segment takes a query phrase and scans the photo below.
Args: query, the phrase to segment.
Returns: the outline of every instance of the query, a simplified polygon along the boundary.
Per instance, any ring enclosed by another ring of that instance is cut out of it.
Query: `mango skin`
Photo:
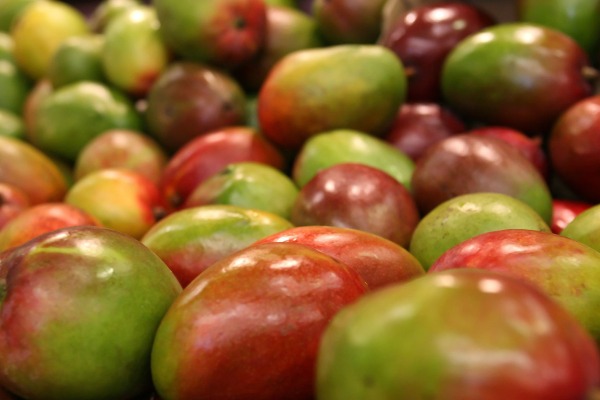
[[[412,177],[416,164],[403,152],[381,139],[360,131],[344,129],[325,132],[310,138],[301,148],[294,161],[292,173],[293,179],[300,188],[313,178],[319,171],[338,163],[351,162],[362,163],[382,170],[391,175],[410,191]]]
[[[181,291],[181,287],[163,262],[135,239],[108,229],[87,226],[66,228],[39,237],[0,256],[0,276],[2,280],[0,303],[0,385],[24,398],[56,400],[79,400],[124,399],[145,393],[151,389],[150,354],[155,333],[164,314]]]
[[[101,56],[103,69],[109,82],[125,92],[137,97],[145,96],[161,73],[166,69],[171,59],[171,55],[159,32],[159,22],[154,9],[148,6],[139,6],[128,9],[109,23],[104,32],[104,44]]]
[[[569,313],[535,287],[508,275],[486,271],[461,269],[430,274],[403,284],[380,289],[367,295],[340,311],[329,325],[321,341],[317,367],[317,400],[379,400],[402,399],[486,400],[512,399],[517,400],[588,399],[600,380],[600,361],[594,341]]]
[[[447,56],[442,71],[441,84],[444,100],[458,113],[466,118],[489,125],[498,125],[510,127],[532,135],[546,133],[551,127],[556,118],[572,104],[592,93],[592,86],[584,74],[584,69],[589,63],[587,55],[575,41],[561,32],[535,24],[514,22],[498,24],[482,30],[464,39]]]
[[[517,17],[520,21],[539,24],[556,29],[570,36],[592,57],[598,49],[600,34],[600,25],[596,22],[600,17],[600,1],[596,0],[517,0]]]
[[[292,180],[282,171],[270,165],[257,162],[238,162],[230,164],[220,171],[199,184],[186,199],[183,208],[207,204],[225,204],[261,210],[273,213],[285,219],[290,220],[291,211],[299,190]]]
[[[430,146],[427,151],[420,159],[412,177],[412,184],[415,200],[422,213],[426,213],[442,202],[458,195],[477,192],[497,192],[512,196],[526,203],[542,216],[548,225],[552,221],[552,196],[547,183],[536,167],[515,148],[501,139],[466,133],[449,137]]]
[[[290,243],[264,243],[248,247],[212,265],[187,287],[173,304],[163,319],[157,332],[152,353],[152,372],[156,389],[163,400],[218,399],[289,400],[304,400],[313,398],[315,360],[320,337],[330,319],[341,309],[367,292],[367,286],[357,272],[323,253],[303,245]]]
[[[574,219],[569,222],[560,233],[560,235],[575,240],[588,246],[600,252],[600,204],[596,204],[577,215]]]
[[[62,200],[68,189],[68,183],[55,162],[39,149],[24,141],[6,136],[0,136],[0,181],[14,185],[27,194],[31,204],[37,204]]]
[[[35,113],[33,131],[29,138],[32,143],[44,151],[63,158],[69,161],[75,161],[81,151],[90,141],[104,132],[113,129],[124,129],[141,130],[142,120],[138,112],[134,107],[133,101],[121,91],[111,86],[97,82],[87,81],[80,81],[61,87],[42,99]]]
[[[85,16],[78,9],[71,5],[63,2],[43,0],[32,2],[29,6],[25,7],[11,28],[10,32],[14,42],[14,55],[17,63],[28,76],[35,80],[44,78],[47,72],[53,56],[62,42],[69,37],[86,34],[90,32]]]
[[[206,270],[210,265],[266,236],[291,228],[293,224],[287,220],[273,213],[231,205],[203,205],[173,212],[158,222],[141,238],[141,242],[161,258],[173,272],[183,287],[187,287],[195,278]]]
[[[154,0],[152,4],[156,11],[160,24],[161,34],[167,46],[183,59],[215,65],[228,70],[251,60],[261,49],[266,39],[266,5],[263,0],[180,0],[176,1],[168,0]]]
[[[506,229],[478,235],[446,251],[429,269],[428,274],[458,268],[472,268],[506,273],[536,285],[559,303],[580,322],[598,343],[600,343],[600,321],[598,317],[598,311],[600,307],[600,253],[581,242],[551,233],[524,229]]]
[[[336,129],[352,129],[375,135],[381,136],[391,124],[399,107],[405,101],[407,80],[402,63],[391,50],[379,45],[339,45],[320,48],[300,50],[290,53],[273,66],[258,95],[258,119],[265,136],[284,149],[298,150],[307,139],[319,133]]]
[[[549,226],[535,210],[522,201],[504,194],[487,192],[479,192],[457,196],[440,204],[422,218],[415,229],[410,243],[409,250],[421,263],[426,270],[446,251],[464,241],[479,234],[492,231],[515,228],[535,230],[545,232],[550,232]]]

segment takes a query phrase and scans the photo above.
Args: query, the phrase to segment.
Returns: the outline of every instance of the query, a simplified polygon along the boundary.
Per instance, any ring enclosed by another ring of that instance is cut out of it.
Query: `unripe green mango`
[[[120,15],[110,22],[105,31],[105,41],[102,53],[102,65],[108,81],[118,88],[133,95],[140,96],[146,95],[153,83],[165,69],[170,60],[170,53],[162,39],[159,33],[159,23],[154,9],[149,6],[139,6],[127,9]]]
[[[600,24],[597,23],[600,18],[600,0],[519,0],[517,3],[517,15],[519,19],[524,22],[536,23],[556,29],[568,35],[578,42],[581,47],[587,51],[590,56],[595,56],[594,51],[598,50],[598,46],[600,43]]]

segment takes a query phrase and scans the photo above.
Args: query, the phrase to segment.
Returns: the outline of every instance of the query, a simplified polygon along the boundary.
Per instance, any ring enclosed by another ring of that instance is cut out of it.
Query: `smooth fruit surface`
[[[57,48],[49,64],[46,77],[52,84],[55,89],[69,84],[84,80],[88,81],[105,82],[105,75],[101,61],[102,50],[104,43],[104,36],[96,34],[88,34],[70,37],[64,40]]]
[[[560,234],[565,227],[572,222],[575,217],[595,205],[588,202],[578,200],[555,198],[553,201],[553,214],[551,228],[553,233]]]
[[[63,202],[49,202],[28,207],[15,216],[5,225],[0,230],[0,252],[20,245],[42,234],[70,226],[100,226],[99,222],[96,218],[79,208]]]
[[[102,67],[107,79],[111,84],[129,94],[140,97],[147,95],[154,82],[167,67],[171,59],[171,54],[159,33],[160,25],[154,8],[147,6],[138,6],[125,10],[108,24],[103,34],[104,40],[101,56]]]
[[[101,169],[112,168],[126,168],[140,173],[157,184],[168,161],[167,152],[151,137],[139,131],[119,129],[113,129],[103,133],[88,142],[78,155],[73,170],[75,179],[79,179],[90,173]]]
[[[98,82],[80,81],[55,90],[42,100],[35,114],[34,129],[29,140],[41,149],[50,153],[64,158],[70,161],[74,161],[84,146],[91,140],[105,131],[112,129],[124,129],[141,130],[141,119],[131,100],[120,91],[110,86]]]
[[[374,43],[378,37],[381,29],[382,10],[387,0],[313,0],[311,8],[311,15],[313,15],[319,29],[320,34],[328,44],[346,44],[351,43],[356,44],[363,43],[367,44]]]
[[[320,346],[317,368],[317,400],[399,399],[407,396],[414,399],[481,400],[551,400],[585,398],[592,395],[599,382],[600,361],[594,341],[572,316],[540,290],[513,277],[488,271],[456,270],[436,273],[368,294],[339,312],[327,328]]]
[[[440,86],[441,73],[445,59],[458,43],[468,36],[495,23],[495,19],[476,4],[456,1],[447,1],[430,4],[419,4],[399,15],[380,35],[378,43],[390,49],[402,60],[408,75],[407,99],[411,102],[438,101],[442,98]]]
[[[273,213],[231,205],[205,205],[185,209],[174,212],[158,222],[141,238],[141,242],[161,258],[170,268],[184,288],[212,264],[251,244],[264,237],[278,232],[293,227],[289,221]]]
[[[355,269],[367,284],[370,290],[377,289],[384,286],[409,280],[423,275],[425,271],[416,258],[401,246],[378,235],[350,228],[316,225],[290,228],[258,240],[255,244],[275,242],[295,243],[305,245],[328,255]]]
[[[446,58],[442,72],[442,90],[445,101],[458,112],[467,117],[486,124],[502,125],[533,134],[544,134],[551,126],[557,117],[572,104],[592,93],[592,87],[584,73],[584,68],[590,64],[587,55],[575,41],[561,32],[540,25],[514,22],[495,25],[477,32],[459,43]]]
[[[0,90],[2,94],[0,98],[0,109],[15,113],[19,115],[23,110],[24,105],[29,92],[32,86],[31,80],[27,77],[18,65],[9,60],[0,60]]]
[[[324,132],[311,138],[303,145],[293,163],[292,177],[300,188],[308,182],[321,170],[336,164],[348,162],[365,164],[380,169],[394,177],[408,189],[411,190],[411,180],[415,165],[411,158],[400,150],[383,140],[363,132],[354,130],[341,129]]]
[[[525,203],[508,195],[497,193],[479,192],[457,196],[440,204],[424,216],[419,222],[413,234],[409,248],[411,252],[427,270],[445,251],[474,236],[486,232],[514,228],[528,229],[549,232],[549,226],[537,212]]]
[[[63,41],[70,37],[90,33],[85,17],[78,9],[71,5],[63,2],[51,0],[36,1],[24,8],[12,27],[10,32],[14,42],[14,54],[18,65],[33,79],[40,79],[44,77],[56,51]]]
[[[264,0],[180,0],[175,2],[170,0],[155,0],[153,4],[160,22],[162,36],[169,47],[182,57],[195,62],[207,63],[228,69],[248,61],[258,54],[264,43],[266,35],[266,6]]]
[[[398,108],[405,100],[406,78],[402,64],[390,50],[381,46],[371,45],[339,45],[322,48],[299,50],[287,55],[274,66],[261,88],[258,97],[258,113],[260,125],[266,137],[281,147],[296,150],[309,138],[321,132],[339,129],[348,129],[357,130],[380,136],[391,123]]]
[[[552,195],[546,181],[537,168],[514,146],[498,138],[466,133],[450,137],[436,143],[429,148],[427,153],[421,157],[415,167],[411,182],[416,202],[422,213],[427,213],[441,203],[462,194],[482,192],[496,192],[511,196],[529,205],[550,225],[552,216]]]
[[[176,151],[195,138],[211,131],[235,125],[244,125],[246,113],[246,99],[245,94],[239,83],[223,70],[205,64],[179,61],[171,63],[162,73],[151,87],[147,97],[147,109],[145,113],[145,117],[149,130],[161,144],[171,151]]]
[[[290,221],[297,226],[318,225],[330,225],[357,229],[379,235],[404,247],[408,247],[413,232],[420,218],[417,206],[409,190],[392,176],[378,168],[358,163],[340,163],[319,171],[314,177],[301,188],[293,204]]]
[[[74,227],[52,232],[12,251],[2,253],[0,260],[0,274],[2,278],[2,295],[0,305],[0,384],[21,397],[69,400],[130,398],[143,393],[151,388],[150,353],[155,333],[162,318],[181,288],[168,269],[160,259],[136,240],[112,230],[94,227]]]
[[[445,252],[430,268],[427,272],[432,273],[458,268],[474,268],[510,274],[524,281],[535,284],[559,303],[580,322],[583,327],[600,343],[600,325],[597,311],[600,304],[600,253],[581,242],[548,232],[520,229],[507,229],[480,234],[463,242]]]
[[[600,173],[598,173],[600,162],[594,149],[600,147],[600,96],[595,95],[586,98],[574,104],[561,114],[551,130],[548,140],[548,152],[554,171],[570,189],[583,199],[594,203],[600,201]]]
[[[595,53],[598,49],[600,34],[600,28],[596,22],[598,17],[600,17],[600,2],[595,0],[517,0],[517,18],[521,21],[535,23],[556,29],[568,35],[578,42],[581,47],[591,56],[595,56]]]
[[[564,227],[560,234],[561,235],[570,238],[587,245],[600,252],[600,205],[592,205],[578,214]]]
[[[104,226],[139,239],[165,214],[162,198],[156,184],[142,174],[134,171],[122,168],[107,168],[90,173],[77,181],[69,188],[64,200],[67,204],[80,208],[96,218]]]
[[[293,205],[298,195],[299,190],[292,180],[283,171],[267,164],[256,162],[238,162],[230,164],[223,169],[199,184],[187,198],[183,206],[185,208],[208,204],[225,204],[271,212],[289,220]]]
[[[37,204],[50,201],[58,201],[62,200],[68,188],[66,180],[57,165],[52,159],[35,147],[28,143],[14,138],[0,136],[0,181],[14,185],[26,193],[32,204]]]
[[[244,126],[230,126],[207,133],[189,142],[172,155],[164,169],[160,181],[160,189],[168,205],[175,209],[181,207],[185,202],[188,196],[195,190],[197,186],[221,171],[230,164],[238,162],[257,162],[269,165],[280,170],[284,169],[285,161],[280,151],[264,138],[257,129]]]
[[[249,247],[214,264],[189,285],[171,307],[158,329],[152,352],[152,371],[156,387],[160,396],[169,400],[203,398],[275,400],[280,399],[300,400],[313,397],[314,391],[314,373],[318,345],[322,333],[331,317],[343,307],[359,298],[367,291],[366,285],[356,272],[328,256],[302,245],[286,243],[268,243]]]

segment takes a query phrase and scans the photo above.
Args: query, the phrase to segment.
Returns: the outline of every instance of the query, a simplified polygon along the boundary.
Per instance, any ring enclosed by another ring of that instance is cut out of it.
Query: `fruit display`
[[[600,0],[0,0],[0,400],[600,400],[600,28]]]

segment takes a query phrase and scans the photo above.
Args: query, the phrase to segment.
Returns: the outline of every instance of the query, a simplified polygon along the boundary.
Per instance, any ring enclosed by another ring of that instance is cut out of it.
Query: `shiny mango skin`
[[[492,231],[507,229],[528,229],[546,232],[550,232],[549,226],[535,210],[522,201],[504,194],[488,192],[476,192],[457,196],[440,204],[424,216],[419,222],[413,233],[409,250],[421,263],[426,270],[446,251],[458,244],[479,234]]]
[[[290,53],[273,66],[258,95],[258,116],[261,128],[266,137],[283,148],[291,150],[298,150],[306,140],[322,132],[338,129],[351,129],[381,136],[391,124],[399,107],[405,101],[407,80],[402,63],[392,51],[380,45],[338,45],[320,48],[300,50]]]
[[[162,400],[212,399],[291,400],[308,400],[314,396],[314,370],[319,340],[327,324],[338,311],[367,293],[367,285],[353,269],[325,254],[300,244],[288,243],[262,243],[245,248],[213,264],[186,288],[173,304],[163,319],[155,337],[151,363],[155,387]]]
[[[140,97],[147,95],[154,82],[167,67],[172,58],[170,52],[160,35],[158,18],[153,8],[148,6],[140,6],[128,9],[109,23],[104,33],[105,41],[102,53],[102,64],[107,78],[110,83],[129,94]]]
[[[282,217],[273,213],[239,206],[215,204],[192,207],[173,212],[158,222],[141,238],[141,242],[160,257],[174,273],[184,288],[212,264],[268,235],[293,227],[292,223]]]
[[[592,57],[597,55],[595,53],[598,49],[600,34],[600,26],[597,22],[600,17],[600,1],[596,0],[517,0],[517,17],[519,21],[526,22],[535,23],[556,29],[568,35],[578,42],[581,47]]]
[[[600,345],[600,319],[598,318],[600,306],[600,253],[582,242],[549,232],[544,232],[527,229],[506,229],[481,234],[465,241],[445,252],[428,270],[429,274],[459,268],[472,268],[506,273],[536,285],[563,306],[570,314],[574,316]]]
[[[450,53],[446,59],[442,71],[441,85],[444,100],[458,113],[466,118],[486,124],[506,126],[532,134],[545,134],[558,116],[572,104],[592,93],[592,85],[587,79],[584,72],[589,65],[589,60],[584,50],[571,38],[559,31],[534,24],[513,22],[498,24],[482,30],[464,39]]]
[[[565,226],[560,235],[580,242],[600,252],[600,204],[595,204],[579,214]]]
[[[56,400],[81,400],[126,399],[145,393],[151,389],[150,354],[155,332],[164,314],[181,291],[181,287],[163,262],[154,254],[136,240],[126,235],[105,228],[82,226],[60,229],[0,255],[0,385],[24,398]]]
[[[569,313],[534,287],[506,274],[470,269],[461,269],[430,274],[401,285],[396,285],[373,292],[340,311],[334,318],[322,338],[317,365],[317,400],[385,400],[400,399],[423,400],[435,399],[454,400],[548,400],[585,399],[596,390],[600,379],[600,363],[595,342]]]
[[[301,188],[315,176],[319,171],[339,163],[352,162],[362,163],[382,170],[391,175],[411,191],[411,181],[415,166],[414,161],[405,153],[384,140],[364,132],[348,129],[338,129],[321,133],[310,138],[306,141],[297,154],[292,167],[292,177],[297,186]]]

